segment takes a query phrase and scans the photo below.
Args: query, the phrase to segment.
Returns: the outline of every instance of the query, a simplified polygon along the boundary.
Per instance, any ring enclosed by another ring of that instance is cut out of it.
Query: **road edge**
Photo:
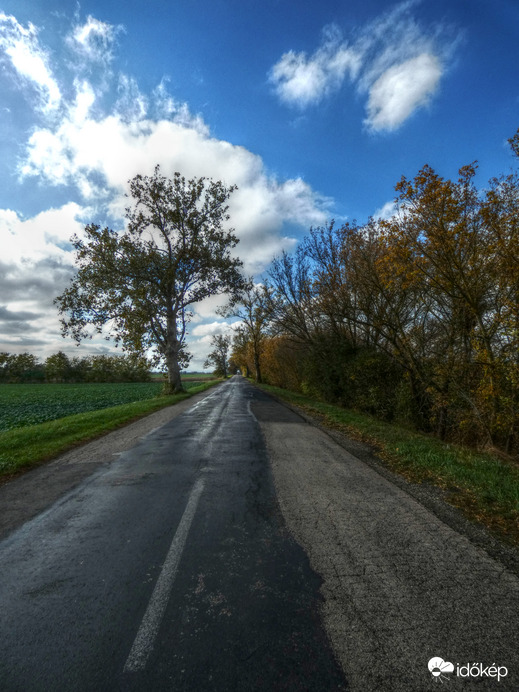
[[[141,439],[155,429],[161,427],[213,393],[222,383],[178,402],[160,409],[109,432],[78,445],[46,462],[25,471],[0,485],[0,541],[5,539],[14,531],[28,521],[34,518],[95,473],[102,467],[107,466],[117,459],[119,455],[137,445]]]
[[[519,549],[504,543],[484,526],[476,523],[465,517],[461,510],[448,503],[445,497],[446,493],[442,489],[425,482],[421,484],[413,483],[388,468],[377,454],[374,447],[366,443],[355,440],[329,427],[321,420],[309,414],[304,410],[261,388],[257,387],[261,391],[301,417],[308,424],[320,429],[344,449],[416,500],[443,522],[458,533],[464,536],[474,545],[484,550],[487,554],[513,573],[519,577]]]

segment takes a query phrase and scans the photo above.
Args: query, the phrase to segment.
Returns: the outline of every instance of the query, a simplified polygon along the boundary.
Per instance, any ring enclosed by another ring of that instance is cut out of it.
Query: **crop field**
[[[49,460],[79,444],[89,441],[158,410],[178,403],[219,383],[222,380],[182,376],[185,392],[172,395],[161,395],[162,380],[146,383],[92,383],[70,384],[0,384],[0,482],[29,468]]]
[[[70,384],[0,384],[0,432],[11,430],[58,419],[63,417],[154,398],[160,394],[162,382],[157,381],[145,383],[92,383]],[[188,378],[182,382],[188,390],[200,383],[194,378]]]

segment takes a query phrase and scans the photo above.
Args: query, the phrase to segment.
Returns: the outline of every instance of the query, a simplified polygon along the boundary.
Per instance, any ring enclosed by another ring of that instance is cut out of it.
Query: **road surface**
[[[206,691],[289,690],[419,691],[433,689],[438,682],[462,690],[519,690],[519,578],[380,473],[351,455],[324,432],[236,376],[181,412],[115,457],[112,447],[104,459],[98,448],[88,475],[84,447],[79,465],[82,470],[75,486],[8,532],[0,544],[0,687],[1,691],[166,690]],[[0,488],[0,502],[27,487],[26,504],[37,494],[37,478],[70,477],[75,456]],[[453,664],[453,671],[433,675],[426,665],[435,656]]]

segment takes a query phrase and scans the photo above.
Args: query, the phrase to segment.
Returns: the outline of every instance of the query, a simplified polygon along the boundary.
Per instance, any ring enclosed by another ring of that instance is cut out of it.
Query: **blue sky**
[[[428,0],[393,3],[380,0],[324,0],[303,5],[282,0],[180,0],[116,1],[0,0],[0,350],[33,352],[43,358],[59,349],[72,353],[103,352],[111,346],[102,340],[87,343],[79,350],[61,338],[53,300],[73,276],[73,258],[67,240],[89,221],[121,229],[127,180],[137,173],[150,173],[158,162],[166,174],[179,170],[188,177],[206,175],[240,187],[231,200],[231,222],[241,240],[238,250],[248,272],[260,277],[275,254],[293,247],[311,225],[390,213],[395,185],[403,174],[412,178],[425,163],[447,177],[455,177],[460,166],[479,160],[478,183],[483,187],[491,176],[508,171],[513,162],[506,141],[519,127],[519,3],[515,0]],[[194,368],[202,366],[211,336],[225,328],[215,311],[217,299],[199,305],[189,333]]]

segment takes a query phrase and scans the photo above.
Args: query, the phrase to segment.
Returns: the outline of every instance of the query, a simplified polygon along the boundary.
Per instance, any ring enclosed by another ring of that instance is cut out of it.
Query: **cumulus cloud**
[[[75,203],[68,203],[62,207],[45,211],[25,220],[12,210],[0,210],[0,236],[2,240],[2,260],[0,264],[0,295],[5,302],[0,309],[0,350],[22,350],[36,345],[47,355],[62,348],[57,312],[52,301],[69,283],[74,273],[73,252],[68,240],[73,233],[81,233],[84,226],[80,215],[85,211]]]
[[[266,170],[261,158],[243,147],[212,137],[201,117],[191,115],[185,104],[175,107],[169,119],[154,120],[147,115],[148,104],[143,101],[138,110],[115,113],[98,119],[89,115],[90,93],[84,85],[73,106],[57,126],[35,130],[29,139],[26,158],[21,169],[22,176],[36,176],[53,185],[68,185],[76,187],[87,203],[104,196],[114,217],[121,216],[127,204],[124,194],[127,189],[127,181],[137,173],[150,174],[157,163],[167,175],[180,170],[187,178],[201,176],[211,177],[239,187],[230,200],[231,221],[240,239],[239,254],[243,255],[248,273],[257,273],[265,268],[275,254],[294,242],[280,234],[283,224],[288,223],[306,226],[325,223],[332,201],[316,192],[301,178],[280,181]]]
[[[281,100],[302,107],[319,102],[327,95],[339,88],[347,76],[356,77],[360,64],[360,55],[343,40],[338,26],[332,25],[324,28],[322,45],[309,57],[303,52],[290,51],[284,54],[270,71],[269,78]]]
[[[3,55],[4,61],[8,63],[17,81],[21,80],[31,85],[38,95],[39,107],[45,112],[53,111],[59,106],[61,99],[61,92],[50,67],[48,53],[40,46],[37,35],[37,30],[34,25],[30,23],[25,27],[17,21],[15,17],[0,12],[0,51]]]
[[[0,210],[0,234],[2,238],[2,261],[28,265],[32,262],[51,259],[67,262],[72,262],[71,248],[69,241],[71,235],[83,230],[82,216],[88,212],[73,201],[59,208],[52,208],[40,213],[29,219],[24,219],[12,210]]]
[[[205,360],[212,349],[211,341],[213,336],[218,335],[233,335],[233,327],[226,322],[216,321],[198,325],[190,329],[190,333],[189,352],[193,355],[192,368],[201,369]]]
[[[10,209],[0,210],[0,235],[6,240],[0,264],[0,295],[9,315],[27,315],[17,320],[0,320],[0,349],[26,349],[30,338],[44,355],[69,347],[61,341],[57,312],[52,300],[62,292],[74,274],[74,259],[69,239],[73,233],[81,234],[85,223],[107,223],[115,228],[123,228],[129,180],[136,174],[151,174],[158,163],[166,176],[180,170],[187,178],[205,176],[240,188],[230,197],[230,222],[240,240],[237,250],[247,274],[262,273],[274,255],[293,246],[296,242],[287,229],[325,223],[333,201],[316,192],[304,179],[281,180],[266,169],[262,158],[245,148],[214,137],[204,119],[168,93],[168,77],[164,77],[153,91],[147,94],[130,74],[115,74],[107,67],[112,64],[118,29],[91,18],[77,24],[67,38],[68,55],[75,55],[75,61],[62,64],[56,89],[61,99],[51,118],[38,118],[26,141],[19,168],[21,183],[34,182],[42,189],[54,186],[62,199],[68,194],[74,201],[27,218]],[[217,295],[196,306],[189,347],[195,355],[193,367],[200,367],[207,354],[207,341],[222,328],[215,320],[215,310],[225,299]],[[87,352],[106,349],[101,337],[87,344]],[[24,40],[31,41],[35,53],[37,30],[30,25]],[[49,66],[46,53],[39,47],[42,64]],[[331,63],[330,71],[339,74],[343,67]],[[48,100],[50,91],[41,85],[41,92]],[[15,19],[10,24],[22,35]],[[47,78],[54,79],[48,67]]]
[[[193,336],[206,338],[210,340],[211,337],[217,334],[224,334],[230,332],[230,327],[228,323],[219,321],[214,321],[214,322],[198,325],[191,329],[191,333]]]
[[[394,217],[397,212],[397,206],[394,201],[390,201],[385,203],[381,208],[377,209],[373,215],[373,218],[377,220],[389,220]]]
[[[423,29],[411,14],[416,2],[406,0],[357,31],[350,43],[344,39],[338,27],[329,28],[324,32],[321,46],[310,56],[292,51],[286,52],[270,71],[269,79],[280,99],[285,103],[303,108],[316,103],[340,88],[349,77],[357,93],[367,96],[365,126],[372,132],[393,131],[400,127],[416,110],[427,105],[436,91],[458,41],[451,28],[438,25]]]

